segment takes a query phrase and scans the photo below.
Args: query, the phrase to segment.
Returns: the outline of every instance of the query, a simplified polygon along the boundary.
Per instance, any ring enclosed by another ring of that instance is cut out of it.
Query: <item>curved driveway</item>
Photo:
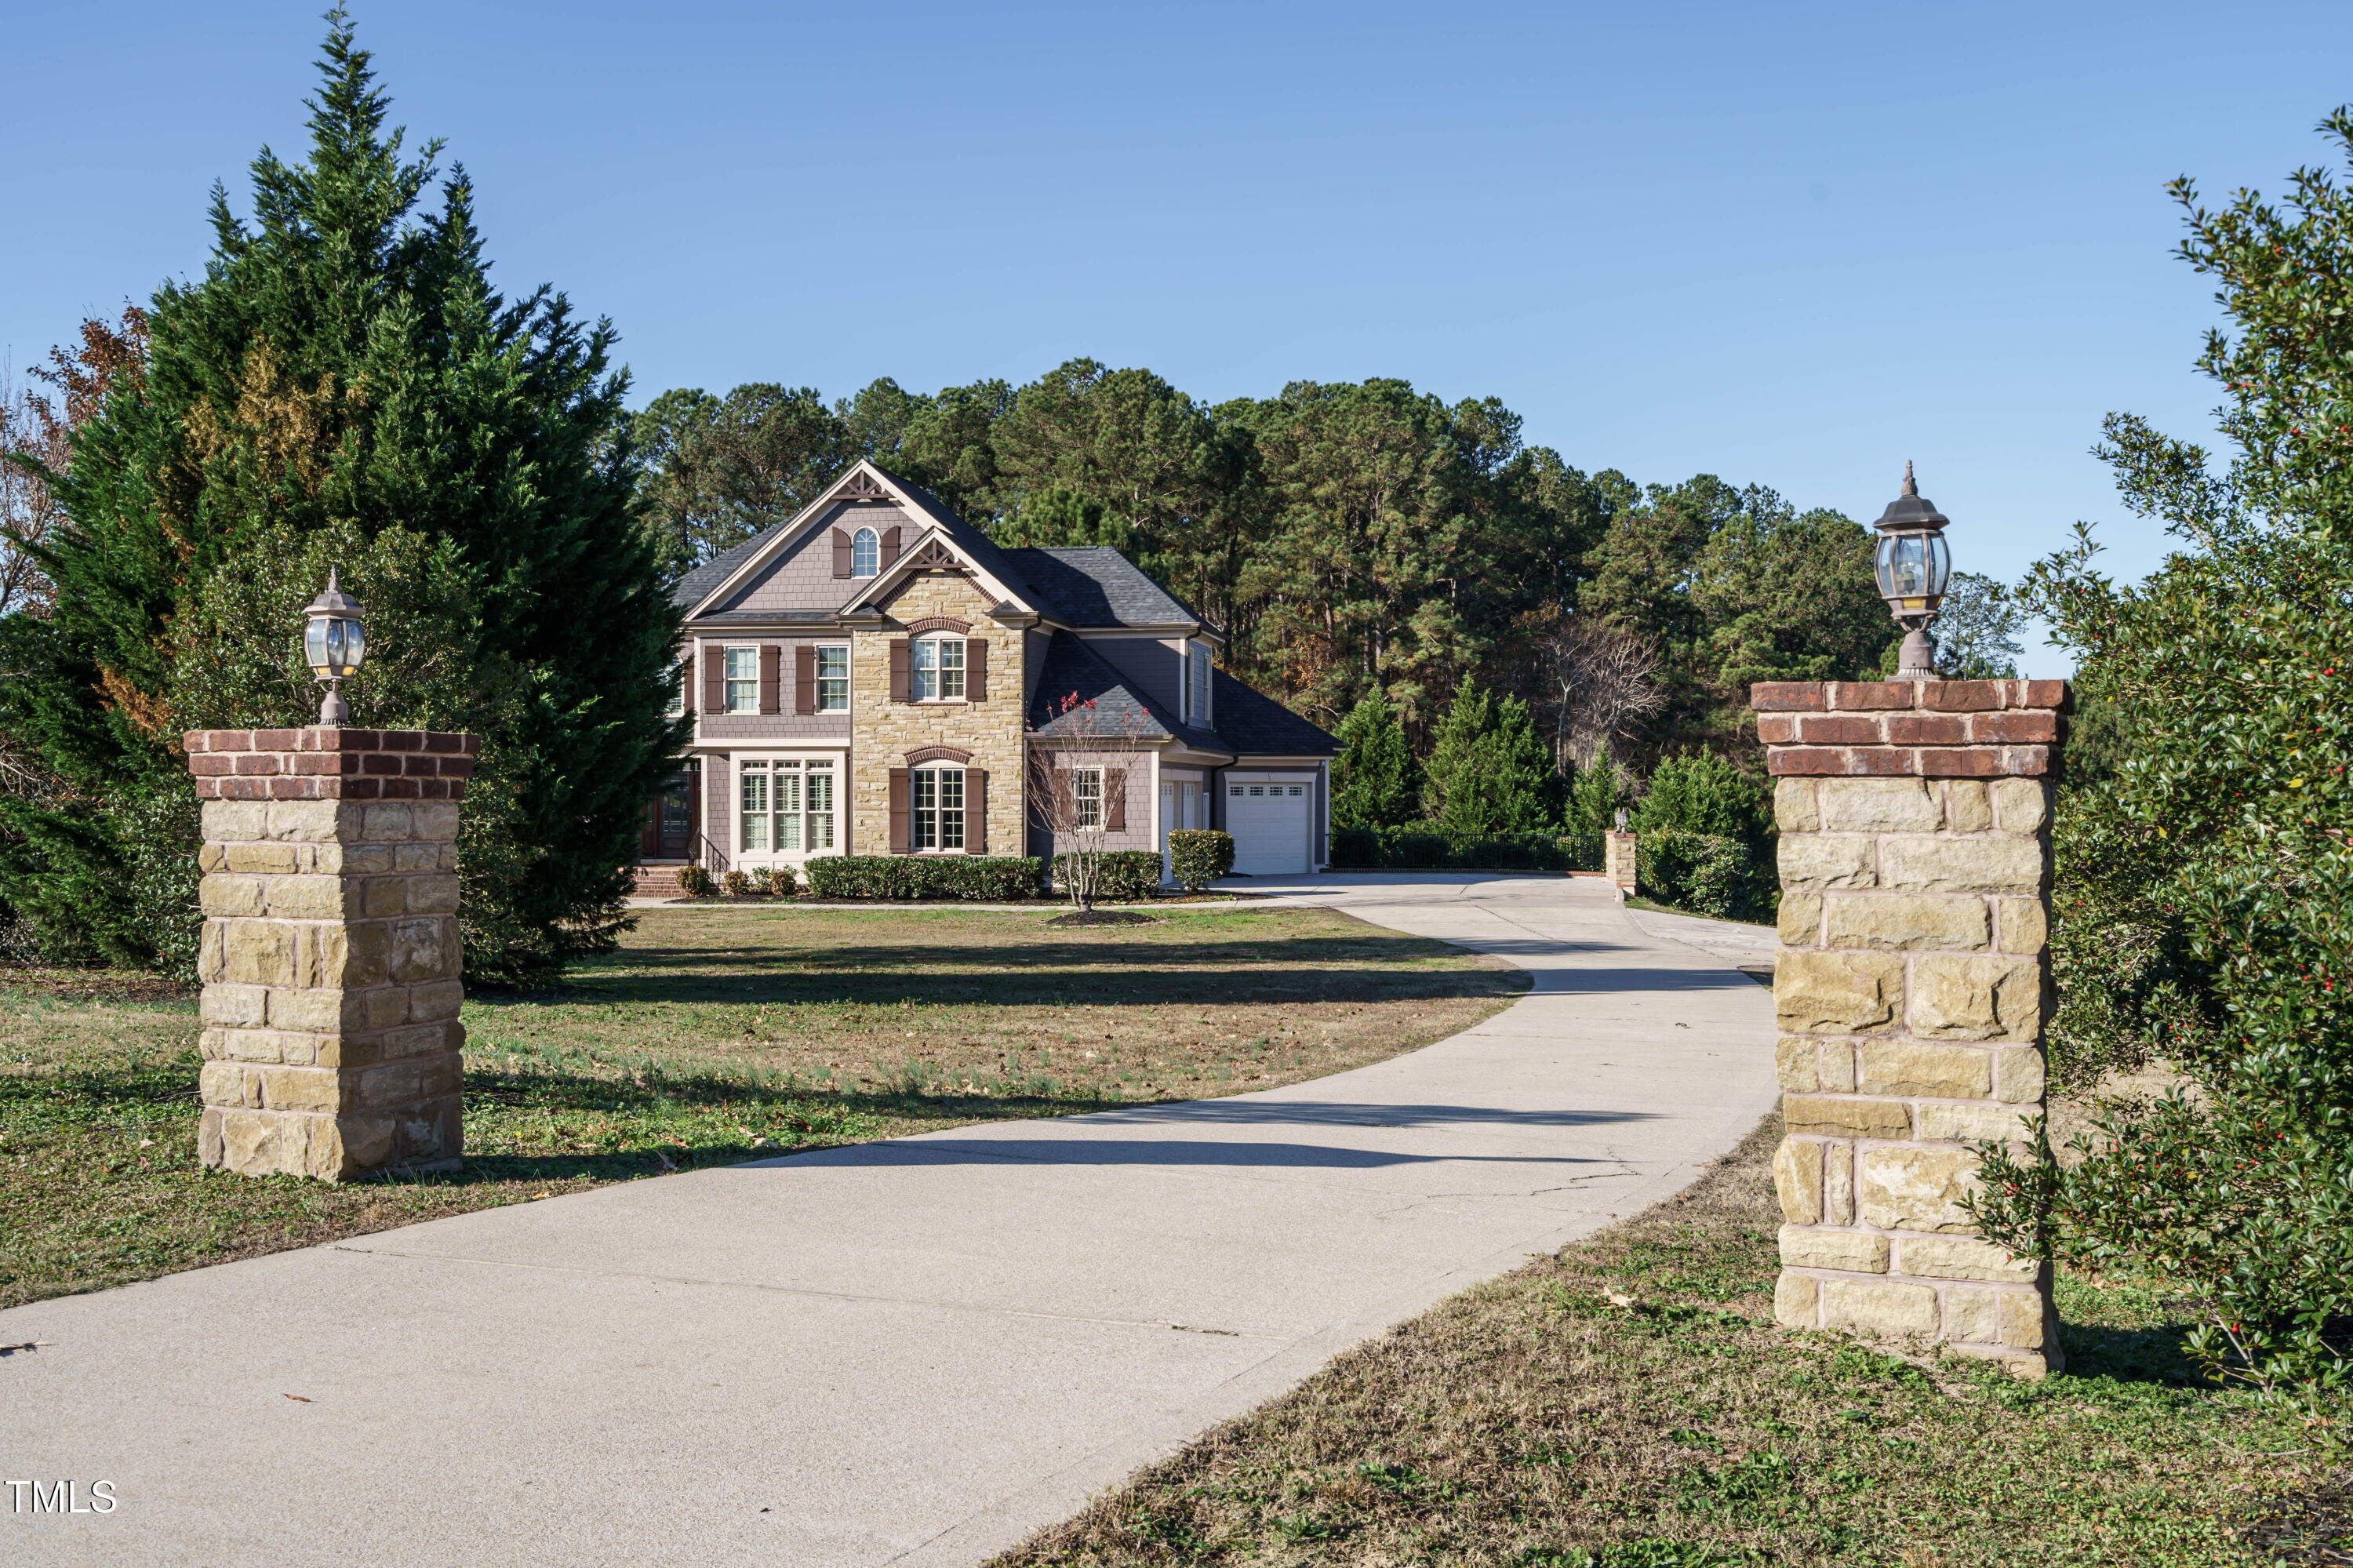
[[[1452,1293],[1679,1190],[1751,1128],[1774,1100],[1769,995],[1738,970],[1739,928],[1707,950],[1624,912],[1599,881],[1400,874],[1248,885],[1502,956],[1535,973],[1533,991],[1488,1022],[1421,1051],[1314,1082],[1227,1098],[985,1126],[604,1188],[0,1312],[0,1343],[47,1342],[0,1361],[0,1479],[112,1481],[114,1512],[65,1517],[0,1510],[0,1560],[34,1563],[491,1565],[973,1563],[1075,1508],[1139,1464],[1297,1382],[1335,1353]]]

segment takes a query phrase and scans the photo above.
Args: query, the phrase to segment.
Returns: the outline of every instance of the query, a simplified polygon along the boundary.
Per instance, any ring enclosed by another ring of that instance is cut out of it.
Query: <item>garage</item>
[[[1313,786],[1308,780],[1250,780],[1229,778],[1225,784],[1224,825],[1235,842],[1235,872],[1253,875],[1303,874],[1311,870],[1310,847]]]

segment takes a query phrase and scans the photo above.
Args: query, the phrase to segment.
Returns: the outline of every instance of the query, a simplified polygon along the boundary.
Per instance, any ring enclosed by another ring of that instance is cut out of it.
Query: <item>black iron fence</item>
[[[1338,828],[1332,831],[1330,864],[1334,870],[1359,869],[1504,870],[1562,873],[1603,870],[1603,835],[1533,832],[1460,832],[1416,829]]]

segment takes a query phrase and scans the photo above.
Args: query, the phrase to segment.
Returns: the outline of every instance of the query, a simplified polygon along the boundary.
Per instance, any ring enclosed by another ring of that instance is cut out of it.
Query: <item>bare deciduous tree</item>
[[[1124,716],[1072,692],[1050,705],[1048,719],[1030,744],[1027,760],[1027,792],[1034,821],[1049,834],[1049,866],[1080,913],[1091,913],[1102,888],[1103,857],[1113,835],[1124,832],[1129,780],[1143,755],[1139,747],[1146,727],[1135,715]]]
[[[55,389],[54,397],[0,376],[0,615],[20,612],[44,614],[55,591],[32,552],[64,521],[50,482],[69,468],[73,433],[95,415],[116,377],[143,368],[148,334],[145,313],[128,305],[118,324],[90,318],[81,324],[79,347],[51,349],[48,364],[31,374]]]
[[[1566,613],[1534,639],[1539,666],[1538,705],[1548,723],[1557,768],[1589,767],[1606,747],[1627,735],[1638,721],[1664,708],[1667,694],[1660,679],[1662,658],[1655,640],[1587,615]]]

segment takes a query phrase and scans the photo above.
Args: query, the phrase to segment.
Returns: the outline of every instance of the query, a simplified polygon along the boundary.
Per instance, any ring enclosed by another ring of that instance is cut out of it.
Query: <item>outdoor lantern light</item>
[[[1925,630],[1936,618],[1949,578],[1949,556],[1942,532],[1950,521],[1918,493],[1911,462],[1907,461],[1900,496],[1889,504],[1875,525],[1880,535],[1874,553],[1879,593],[1889,604],[1893,617],[1907,632],[1900,651],[1896,680],[1936,679],[1932,644]]]
[[[322,594],[308,607],[305,637],[306,659],[317,676],[328,688],[320,714],[321,725],[342,725],[347,714],[339,689],[341,681],[355,674],[364,661],[365,648],[360,605],[341,590],[335,569],[331,568],[330,581]]]

